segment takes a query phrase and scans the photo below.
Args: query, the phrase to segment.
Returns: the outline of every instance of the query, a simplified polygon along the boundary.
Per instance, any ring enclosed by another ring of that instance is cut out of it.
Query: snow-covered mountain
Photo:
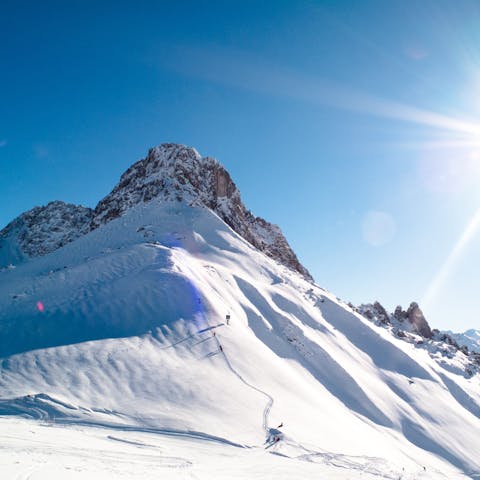
[[[462,333],[455,333],[451,331],[442,332],[448,335],[456,341],[459,345],[463,345],[467,347],[471,351],[476,352],[480,354],[480,330],[473,329],[469,329]]]
[[[441,358],[423,346],[437,343],[435,331],[425,328],[418,304],[398,313],[397,322],[411,325],[401,337],[395,325],[379,322],[376,310],[368,320],[365,309],[350,307],[311,281],[278,228],[248,212],[227,172],[215,160],[200,157],[192,148],[169,144],[156,148],[125,172],[116,188],[92,211],[86,209],[81,225],[66,222],[61,229],[80,233],[55,244],[36,216],[33,222],[43,232],[33,251],[20,241],[20,227],[2,229],[2,260],[11,266],[0,271],[0,413],[3,426],[1,458],[19,458],[22,463],[36,456],[38,479],[53,449],[52,436],[38,425],[15,423],[18,416],[42,420],[63,428],[58,435],[77,443],[84,434],[105,454],[99,468],[106,468],[111,450],[121,442],[125,449],[161,449],[137,459],[144,468],[137,478],[178,478],[180,465],[185,478],[364,478],[417,479],[473,477],[480,472],[480,375],[465,370],[474,360],[461,351]],[[35,432],[35,442],[15,444],[23,431]],[[11,464],[12,479],[27,474]],[[39,450],[40,436],[46,439],[50,450]],[[78,455],[92,456],[90,451],[79,449]],[[232,474],[221,465],[237,466]],[[161,460],[172,466],[168,474]],[[103,478],[119,478],[110,471]]]
[[[157,198],[187,202],[192,205],[203,205],[215,212],[234,230],[255,247],[277,261],[300,273],[308,279],[312,279],[306,268],[301,265],[278,226],[272,224],[259,217],[255,217],[244,205],[241,200],[240,193],[228,173],[218,161],[209,157],[202,158],[195,149],[178,144],[163,144],[150,150],[146,158],[135,163],[122,175],[120,181],[110,194],[100,201],[94,210],[57,201],[49,203],[46,207],[37,207],[23,214],[0,231],[0,267],[17,263],[25,259],[49,253],[84,234],[118,217],[135,205]]]

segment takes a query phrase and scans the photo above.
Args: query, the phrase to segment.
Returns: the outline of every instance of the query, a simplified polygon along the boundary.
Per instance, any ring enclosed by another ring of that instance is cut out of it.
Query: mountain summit
[[[262,218],[254,216],[244,205],[237,187],[224,167],[214,158],[201,156],[194,148],[171,143],[166,143],[149,150],[147,157],[133,164],[121,177],[120,181],[110,194],[100,201],[95,210],[91,227],[95,228],[119,216],[130,207],[142,202],[147,202],[155,198],[170,200],[185,201],[192,205],[202,205],[212,210],[236,232],[255,247],[273,259],[312,280],[312,278],[306,268],[302,266],[277,225],[273,225]]]
[[[172,143],[166,143],[150,149],[146,158],[135,163],[121,176],[120,181],[108,195],[100,201],[94,210],[57,201],[49,203],[46,207],[37,207],[23,214],[0,231],[0,247],[4,252],[0,259],[0,267],[10,263],[14,264],[25,258],[38,256],[49,253],[84,234],[122,215],[130,208],[140,203],[146,203],[156,198],[168,201],[184,201],[191,205],[204,206],[212,210],[236,232],[257,249],[308,279],[313,280],[308,271],[299,261],[278,226],[252,214],[242,202],[239,190],[224,167],[216,160],[210,157],[202,157],[194,148]]]

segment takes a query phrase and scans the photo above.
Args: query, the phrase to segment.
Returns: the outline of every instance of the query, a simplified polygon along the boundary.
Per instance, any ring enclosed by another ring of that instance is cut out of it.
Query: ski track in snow
[[[215,339],[220,352],[222,353],[227,366],[231,370],[234,375],[238,377],[240,381],[250,388],[258,392],[267,397],[268,401],[263,412],[263,416],[262,427],[264,431],[268,434],[269,429],[268,426],[268,419],[270,411],[273,405],[274,401],[273,397],[266,392],[248,382],[234,369],[225,352],[221,347],[221,344],[216,334],[213,338]]]

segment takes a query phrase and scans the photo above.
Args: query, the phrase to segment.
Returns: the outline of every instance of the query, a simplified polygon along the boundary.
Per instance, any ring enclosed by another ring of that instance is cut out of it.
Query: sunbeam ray
[[[422,300],[422,304],[426,309],[432,304],[447,279],[469,243],[474,237],[480,226],[480,209],[479,207],[466,226],[451,252],[446,259],[429,285]]]

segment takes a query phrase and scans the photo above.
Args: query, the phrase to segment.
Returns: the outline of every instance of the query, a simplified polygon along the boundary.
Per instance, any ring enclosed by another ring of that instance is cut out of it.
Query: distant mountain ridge
[[[412,302],[407,310],[403,310],[401,306],[397,306],[394,313],[390,313],[377,301],[372,304],[363,304],[357,307],[350,304],[352,309],[377,325],[389,330],[391,334],[428,352],[430,356],[440,363],[444,362],[446,358],[455,360],[455,371],[469,378],[480,372],[480,330],[469,330],[463,334],[456,334],[449,331],[440,331],[436,329],[431,329],[419,306],[416,302]]]
[[[445,333],[456,340],[458,344],[467,346],[469,350],[476,352],[480,354],[480,330],[474,329],[469,329],[462,333],[455,333],[449,330],[441,333]]]
[[[168,201],[185,201],[192,205],[202,205],[212,210],[236,232],[252,245],[268,256],[300,274],[309,280],[313,280],[307,269],[301,264],[278,226],[252,214],[242,202],[239,190],[224,167],[216,160],[210,157],[202,157],[194,148],[172,143],[166,143],[150,149],[146,158],[135,163],[121,176],[120,181],[109,194],[98,203],[94,210],[58,201],[50,202],[47,206],[34,208],[22,214],[0,231],[0,267],[51,252],[106,223],[122,215],[130,208],[140,203],[146,203],[157,197]]]

